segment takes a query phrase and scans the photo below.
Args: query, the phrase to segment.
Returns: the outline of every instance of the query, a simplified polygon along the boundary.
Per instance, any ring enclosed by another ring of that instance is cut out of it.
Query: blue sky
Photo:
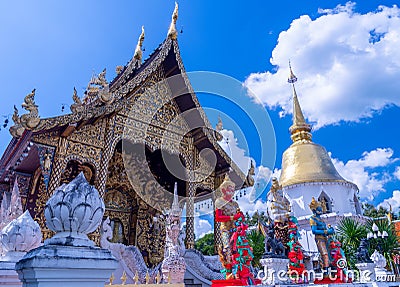
[[[276,133],[276,169],[280,168],[281,154],[291,144],[288,129],[291,124],[290,87],[286,84],[287,64],[289,58],[299,80],[297,86],[300,102],[306,115],[316,128],[313,133],[314,141],[326,147],[343,176],[359,184],[362,197],[377,205],[387,198],[396,207],[400,207],[400,192],[391,199],[394,191],[399,189],[400,167],[400,142],[397,134],[400,111],[400,89],[397,82],[400,77],[399,46],[400,16],[395,1],[360,1],[351,3],[343,1],[231,1],[179,0],[179,16],[177,27],[184,32],[178,36],[181,53],[187,71],[211,71],[228,75],[242,82],[259,96],[270,116]],[[15,103],[19,108],[25,95],[36,87],[36,102],[41,116],[46,117],[61,114],[61,105],[66,104],[65,112],[69,111],[74,85],[81,97],[93,71],[99,73],[106,67],[108,81],[115,76],[115,66],[126,64],[132,56],[142,24],[146,28],[144,59],[165,39],[174,5],[173,1],[1,1],[0,6],[0,74],[1,94],[0,117],[11,115]],[[0,151],[4,150],[10,139],[8,131],[1,129],[0,134]],[[250,148],[250,155],[260,166],[260,149]],[[208,107],[216,102],[203,95],[199,95],[201,103]],[[250,132],[245,136],[251,147],[252,138],[259,136]],[[237,130],[225,123],[224,128],[237,134]],[[229,108],[220,107],[221,111],[229,115]],[[216,114],[210,116],[210,121],[215,124]],[[239,137],[237,145],[241,146],[245,143]],[[378,8],[381,4],[388,8]]]

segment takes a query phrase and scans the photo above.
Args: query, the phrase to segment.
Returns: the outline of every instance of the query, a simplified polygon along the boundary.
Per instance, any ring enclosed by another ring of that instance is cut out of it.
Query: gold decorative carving
[[[14,125],[10,127],[10,134],[14,137],[21,137],[25,129],[24,128],[21,124],[21,121],[19,117],[18,110],[14,104],[14,112],[12,118]]]
[[[106,208],[113,209],[121,210],[125,210],[129,211],[128,206],[128,202],[126,196],[119,191],[117,190],[109,190],[105,195],[104,200]]]
[[[100,120],[94,125],[85,125],[78,130],[74,131],[68,138],[69,141],[72,141],[82,143],[86,145],[91,145],[97,147],[103,147],[104,143],[104,137],[106,124],[106,120]]]
[[[93,166],[89,163],[80,161],[75,159],[76,160],[68,160],[68,161],[65,168],[64,168],[62,173],[60,182],[61,184],[68,183],[74,179],[82,171],[86,179],[90,184],[94,184],[96,176],[96,171]]]
[[[138,42],[135,49],[134,55],[134,59],[138,60],[139,64],[141,63],[142,59],[142,47],[145,36],[144,30],[144,26],[142,26],[142,31],[139,37]]]
[[[93,75],[88,85],[85,93],[85,97],[83,99],[83,103],[86,105],[96,103],[98,99],[99,100],[104,103],[110,103],[112,100],[112,96],[108,89],[108,83],[105,77],[106,75],[106,69],[105,69],[97,76]]]
[[[26,96],[22,105],[23,108],[29,112],[28,114],[25,114],[21,116],[20,121],[22,126],[27,129],[32,130],[38,126],[40,121],[40,118],[38,112],[38,107],[35,103],[34,99],[35,95],[35,90],[37,89],[33,89],[31,93]]]
[[[52,146],[57,146],[59,141],[59,132],[57,131],[48,131],[44,133],[36,134],[32,135],[32,142]]]
[[[164,217],[157,213],[143,201],[139,199],[139,209],[137,217],[137,246],[141,251],[143,255],[145,262],[150,266],[154,266],[161,262],[164,256],[165,236],[165,222]]]
[[[34,99],[35,95],[35,89],[33,89],[31,93],[30,93],[24,98],[24,102],[21,106],[30,113],[24,114],[20,118],[18,114],[18,110],[14,105],[14,113],[12,118],[15,124],[14,126],[10,127],[10,132],[13,137],[20,137],[25,129],[34,130],[38,126],[40,122],[40,118],[38,112],[38,107],[35,103]]]
[[[53,236],[54,232],[50,231],[45,224],[44,211],[45,206],[50,196],[46,188],[41,170],[39,167],[35,172],[33,178],[33,184],[31,188],[31,192],[29,193],[27,198],[28,202],[27,203],[27,207],[33,211],[34,217],[33,219],[38,222],[41,228],[43,236],[43,241]]]
[[[88,161],[93,163],[96,167],[98,170],[98,163],[100,160],[101,149],[92,146],[88,146],[81,143],[71,142],[70,142],[67,149],[67,155],[68,153],[71,160],[73,154],[75,158],[83,159],[80,161]]]
[[[76,88],[74,86],[74,92],[72,98],[74,102],[70,107],[70,109],[72,112],[73,113],[78,113],[83,111],[84,109],[83,103],[82,102],[77,94]]]
[[[109,217],[112,220],[118,219],[121,223],[123,227],[123,231],[124,239],[127,240],[128,240],[129,236],[129,225],[130,213],[113,210],[106,208],[106,210],[104,216],[105,218]]]
[[[178,39],[177,38],[177,35],[176,24],[178,17],[178,4],[179,3],[175,2],[175,6],[171,19],[171,23],[168,32],[168,37],[174,40]]]

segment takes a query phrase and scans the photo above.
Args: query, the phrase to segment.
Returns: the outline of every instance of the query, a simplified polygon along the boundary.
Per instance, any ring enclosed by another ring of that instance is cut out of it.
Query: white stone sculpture
[[[184,276],[186,269],[186,265],[184,257],[185,249],[183,242],[179,241],[180,230],[181,216],[182,210],[179,206],[177,191],[177,183],[175,183],[174,192],[174,198],[172,206],[167,217],[166,224],[166,243],[164,257],[161,268],[164,282],[175,283],[184,283]]]
[[[0,237],[1,245],[5,253],[4,256],[0,257],[0,285],[13,286],[21,286],[22,284],[18,277],[18,275],[15,270],[15,263],[19,260],[30,250],[37,247],[41,244],[42,236],[39,224],[33,220],[28,211],[22,214],[22,215],[8,223],[1,231]]]
[[[20,196],[19,191],[17,180],[15,180],[11,194],[10,198],[5,191],[3,194],[3,197],[0,208],[0,230],[6,225],[14,219],[15,219],[20,216],[23,212]]]
[[[1,234],[1,242],[3,249],[6,253],[15,252],[27,252],[32,249],[38,247],[40,244],[42,239],[42,235],[39,224],[33,220],[29,212],[30,211],[25,211],[22,215],[12,221],[2,229]]]
[[[375,250],[373,254],[371,255],[371,259],[374,263],[376,268],[385,268],[387,262],[384,256],[376,250]]]
[[[57,233],[51,238],[46,240],[43,245],[29,252],[14,266],[24,287],[45,287],[52,286],[75,287],[104,287],[105,283],[117,267],[117,261],[108,250],[95,247],[93,241],[89,240],[87,234],[96,230],[102,219],[105,209],[104,202],[100,197],[97,189],[89,184],[81,172],[73,181],[58,188],[47,202],[45,208],[45,214],[47,226]]]
[[[128,246],[121,243],[115,243],[109,242],[109,239],[112,239],[112,230],[110,220],[107,216],[107,219],[103,222],[102,226],[102,230],[100,242],[101,247],[110,250],[112,254],[118,261],[118,267],[114,274],[115,279],[114,283],[118,283],[118,278],[120,278],[125,271],[127,278],[127,283],[134,283],[133,278],[135,278],[137,273],[138,279],[138,283],[144,284],[146,281],[146,274],[150,275],[149,276],[149,283],[156,283],[156,278],[159,273],[160,268],[161,264],[159,264],[153,268],[148,268],[139,249],[135,246]]]
[[[48,201],[44,210],[47,226],[57,234],[46,241],[45,244],[58,244],[76,246],[94,246],[94,243],[88,239],[87,234],[95,231],[98,226],[101,222],[105,209],[104,203],[96,189],[88,183],[82,171],[77,177],[68,184],[64,184],[55,191],[53,195]]]
[[[381,253],[376,250],[375,250],[373,254],[371,255],[371,259],[375,265],[374,272],[376,277],[372,279],[378,282],[384,282],[388,280],[388,275],[389,277],[392,273],[385,269],[387,263],[386,259]]]
[[[15,219],[20,216],[23,212],[17,179],[15,179],[15,180],[12,191],[10,197],[9,197],[5,191],[3,194],[3,198],[0,207],[0,231],[9,223],[14,219]],[[0,255],[4,254],[4,250],[2,250],[2,246],[0,243]]]

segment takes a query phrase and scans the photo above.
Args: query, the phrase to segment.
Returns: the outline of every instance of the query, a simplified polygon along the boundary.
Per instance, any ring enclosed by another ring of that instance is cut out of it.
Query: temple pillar
[[[187,195],[186,208],[186,248],[189,249],[193,249],[195,244],[194,222],[194,204],[195,192],[196,188],[194,183],[192,182],[188,182],[187,185],[187,190],[186,197]]]
[[[218,189],[218,188],[223,181],[224,177],[224,173],[223,175],[217,176],[215,177],[215,181],[213,197],[212,197],[214,212],[213,210],[214,220],[214,251],[217,255],[218,253],[218,247],[222,245],[221,233],[220,229],[220,225],[221,223],[216,221],[215,218],[215,201],[220,195]]]
[[[105,136],[103,151],[102,156],[100,160],[100,168],[97,175],[96,188],[98,189],[100,196],[104,197],[106,183],[107,179],[108,165],[111,158],[113,154],[114,148],[113,144],[114,136],[114,132],[113,127],[114,117],[113,117],[108,120]]]
[[[188,174],[187,173],[186,196],[186,241],[185,239],[187,249],[193,249],[195,244],[194,221],[194,202],[196,190],[196,186],[195,182],[196,178],[195,176],[196,156],[196,151],[193,142],[193,138],[189,138],[188,151],[186,162],[186,166]]]

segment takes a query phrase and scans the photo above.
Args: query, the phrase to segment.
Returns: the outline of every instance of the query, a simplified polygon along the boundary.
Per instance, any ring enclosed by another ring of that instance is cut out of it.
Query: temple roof
[[[88,86],[87,96],[81,101],[74,92],[74,103],[71,107],[72,113],[48,118],[38,118],[37,107],[34,102],[35,90],[29,95],[30,102],[22,106],[30,112],[19,117],[17,108],[13,118],[15,125],[9,129],[14,137],[0,160],[0,182],[4,182],[6,163],[17,162],[12,153],[21,141],[29,142],[29,138],[33,135],[57,131],[60,135],[67,130],[79,129],[81,126],[95,122],[96,120],[120,111],[129,103],[131,103],[134,92],[141,88],[148,78],[160,68],[164,71],[165,78],[174,78],[173,86],[169,83],[172,93],[178,93],[173,98],[181,113],[188,111],[190,116],[185,118],[192,134],[196,136],[194,144],[199,150],[209,148],[215,151],[217,156],[217,170],[225,172],[232,168],[231,179],[241,188],[246,179],[246,177],[220,146],[215,138],[215,134],[204,112],[199,103],[186,74],[180,54],[177,38],[173,29],[175,10],[172,21],[167,37],[153,53],[142,63],[138,55],[144,36],[144,30],[140,36],[134,55],[127,65],[122,68],[117,76],[109,84],[105,80],[105,69],[97,78],[93,77]],[[32,107],[36,112],[35,116],[25,107]],[[26,121],[29,117],[32,124],[28,125]]]

